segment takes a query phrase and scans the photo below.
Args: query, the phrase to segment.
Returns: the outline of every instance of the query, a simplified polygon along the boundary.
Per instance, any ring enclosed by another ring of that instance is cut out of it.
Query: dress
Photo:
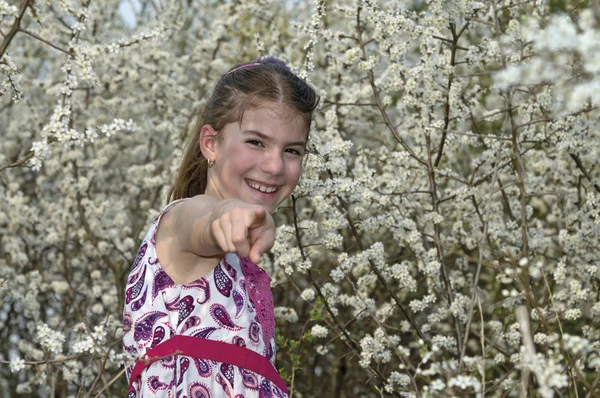
[[[273,301],[270,289],[270,278],[266,272],[250,261],[232,253],[227,253],[215,268],[202,278],[187,284],[175,284],[163,269],[157,258],[155,246],[157,230],[161,216],[184,198],[174,201],[167,205],[154,220],[140,247],[127,280],[123,321],[123,346],[126,351],[137,356],[174,335],[183,335],[219,341],[244,347],[260,354],[274,364],[275,352]],[[266,378],[251,371],[225,363],[180,355],[172,355],[149,365],[131,385],[128,397],[162,397],[185,398],[197,397],[262,398],[266,397],[287,398],[287,394]],[[131,376],[133,367],[126,369],[128,381]]]

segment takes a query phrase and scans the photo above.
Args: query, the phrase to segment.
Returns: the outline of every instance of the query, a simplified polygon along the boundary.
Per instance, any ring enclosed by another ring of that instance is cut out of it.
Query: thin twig
[[[449,27],[453,38],[452,41],[452,47],[450,63],[451,68],[452,68],[448,76],[446,88],[444,108],[444,124],[442,136],[439,147],[438,153],[434,163],[434,167],[437,168],[441,160],[446,139],[448,127],[450,122],[450,94],[454,77],[454,68],[456,60],[456,51],[458,48],[458,41],[462,32],[464,32],[468,25],[468,21],[461,29],[459,33],[456,32],[456,26],[451,22]]]
[[[577,166],[584,175],[599,193],[600,193],[600,185],[594,182],[589,174],[584,167],[582,162],[578,155],[573,153],[570,153],[571,158],[574,160]]]
[[[462,369],[463,361],[465,354],[474,310],[475,300],[478,299],[478,285],[482,268],[483,252],[483,243],[487,236],[489,221],[484,220],[483,228],[479,246],[479,258],[475,278],[473,282],[472,293],[467,322],[465,330],[464,341],[459,360],[459,368]],[[499,149],[496,153],[496,166],[492,183],[492,187],[495,184],[498,177],[499,163],[501,152]],[[491,195],[489,197],[491,201]]]
[[[18,27],[18,31],[20,31],[35,38],[40,41],[45,43],[54,48],[68,55],[72,55],[70,52],[44,39],[36,34],[25,29],[20,27]]]

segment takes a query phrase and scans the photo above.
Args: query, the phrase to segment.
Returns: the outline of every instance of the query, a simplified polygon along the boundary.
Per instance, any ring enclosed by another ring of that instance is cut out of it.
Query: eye
[[[290,149],[292,148],[285,150],[288,152],[299,156],[303,156],[301,152],[295,149]]]
[[[249,141],[245,141],[253,146],[262,146],[262,143],[260,141],[256,140],[247,140]]]

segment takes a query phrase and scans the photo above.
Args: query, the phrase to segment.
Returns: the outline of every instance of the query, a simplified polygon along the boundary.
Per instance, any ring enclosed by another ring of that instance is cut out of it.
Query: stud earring
[[[214,167],[213,166],[215,162],[212,160],[207,160],[208,166],[208,168]]]

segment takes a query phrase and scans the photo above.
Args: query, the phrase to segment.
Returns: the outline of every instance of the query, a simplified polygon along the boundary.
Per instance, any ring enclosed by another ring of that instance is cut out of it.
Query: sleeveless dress
[[[276,349],[274,334],[273,298],[270,289],[270,278],[264,270],[249,260],[228,252],[215,268],[202,278],[187,284],[176,284],[166,273],[159,262],[156,252],[156,232],[162,215],[185,198],[170,202],[154,220],[140,247],[127,280],[123,321],[123,347],[130,355],[139,356],[151,348],[175,335],[183,335],[219,341],[244,347],[265,357],[274,365]],[[149,365],[131,385],[127,397],[207,398],[211,397],[246,398],[287,398],[287,394],[266,378],[251,371],[225,363],[180,355],[173,355],[161,359]],[[129,382],[134,365],[125,370]]]

